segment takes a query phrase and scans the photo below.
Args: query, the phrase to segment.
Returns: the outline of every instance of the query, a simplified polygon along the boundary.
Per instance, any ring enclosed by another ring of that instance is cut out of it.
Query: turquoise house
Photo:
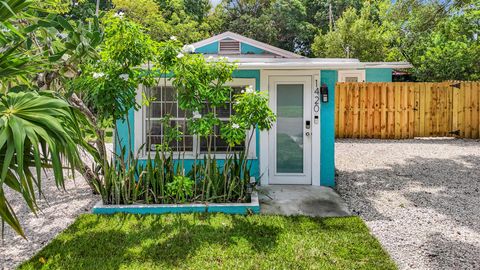
[[[234,80],[228,84],[237,92],[251,85],[255,90],[268,92],[270,99],[270,106],[277,116],[277,121],[269,132],[254,131],[253,145],[250,146],[249,157],[251,161],[253,173],[261,185],[289,184],[296,185],[335,186],[334,120],[335,85],[338,82],[392,82],[392,68],[409,68],[409,63],[361,62],[356,59],[337,59],[309,58],[230,32],[226,32],[193,44],[196,53],[200,53],[208,57],[228,57],[229,61],[235,61],[239,67],[234,73]],[[129,129],[131,133],[131,146],[135,152],[149,141],[152,145],[144,147],[141,154],[146,158],[148,152],[162,137],[162,128],[159,122],[162,112],[170,112],[174,117],[170,120],[180,126],[186,125],[183,112],[178,108],[171,85],[167,81],[167,87],[152,90],[157,99],[148,109],[152,111],[151,124],[147,122],[147,107],[137,111],[131,110],[129,114],[130,130],[125,122],[120,121],[117,125],[120,141],[127,146]],[[182,142],[171,146],[179,151],[186,150],[185,163],[187,169],[196,156],[200,156],[206,151],[206,143],[194,135],[184,134]],[[214,143],[216,154],[220,164],[227,145],[218,138]],[[216,112],[221,120],[227,121],[232,114],[232,100],[223,109]],[[139,85],[136,101],[141,104],[143,87]]]

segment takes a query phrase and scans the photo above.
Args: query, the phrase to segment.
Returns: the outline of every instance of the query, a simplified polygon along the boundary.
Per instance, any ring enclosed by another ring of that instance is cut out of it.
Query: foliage
[[[360,10],[364,1],[352,0],[328,0],[330,1],[322,0],[304,0],[303,3],[304,3],[307,14],[306,20],[316,27],[319,28],[319,32],[325,33],[331,30],[335,26],[337,21],[348,8],[353,8],[357,10]],[[331,20],[330,17],[330,8],[331,10]]]
[[[292,1],[270,1],[228,0],[221,3],[216,9],[211,21],[217,21],[211,24],[216,26],[216,32],[232,31],[260,41],[292,51],[295,51],[294,36],[302,36],[302,32],[297,31],[303,27],[301,20],[306,14],[303,5],[300,4],[298,0]],[[287,10],[290,13],[279,13]]]
[[[179,107],[186,112],[184,119],[188,122],[188,134],[197,135],[207,140],[208,152],[201,160],[196,157],[190,170],[185,168],[184,152],[179,154],[177,159],[171,147],[172,143],[181,142],[183,133],[187,130],[181,130],[176,124],[172,125],[171,116],[167,114],[160,115],[163,132],[163,141],[152,145],[150,139],[147,143],[147,160],[145,164],[139,164],[138,159],[139,152],[136,157],[125,148],[111,164],[119,164],[108,169],[103,180],[96,184],[105,204],[127,204],[139,202],[148,203],[176,203],[201,201],[208,202],[240,202],[249,200],[250,175],[247,155],[254,129],[268,130],[276,118],[268,107],[268,97],[263,93],[256,93],[251,86],[243,93],[235,96],[238,100],[233,108],[238,111],[230,123],[222,123],[216,114],[216,110],[229,101],[232,89],[224,85],[232,79],[232,74],[236,67],[225,58],[216,59],[206,59],[201,55],[191,54],[194,49],[184,45],[174,37],[157,45],[157,54],[144,73],[147,85],[165,87],[166,80],[157,74],[172,74],[172,83],[176,90]],[[219,164],[212,149],[212,143],[216,136],[214,129],[219,126],[224,130],[228,125],[239,132],[222,132],[222,136],[230,145],[232,149],[237,145],[245,143],[245,134],[251,130],[245,154],[227,151],[223,166]],[[148,106],[153,99],[149,89],[143,93],[144,105]],[[151,157],[152,147],[155,147],[155,156]],[[150,109],[146,119],[151,119]],[[101,78],[107,76],[102,74]],[[149,133],[151,128],[147,127]]]
[[[47,93],[25,92],[15,93],[11,92],[1,96],[0,105],[0,165],[1,169],[0,188],[0,218],[13,228],[19,234],[25,237],[18,220],[4,193],[5,186],[9,187],[12,191],[20,193],[32,212],[37,213],[36,192],[42,197],[42,168],[52,168],[56,186],[64,189],[64,167],[68,166],[73,171],[80,162],[77,144],[82,144],[82,133],[79,127],[79,122],[84,118],[66,102]],[[30,167],[35,168],[35,174],[31,172]]]
[[[181,42],[190,43],[200,40],[209,36],[210,27],[205,20],[210,10],[210,6],[207,0],[197,1],[199,0],[172,0],[166,1],[144,0],[137,1],[121,0],[113,0],[115,10],[124,12],[127,17],[140,24],[147,29],[152,38],[157,41],[166,41],[172,36],[176,36]]]
[[[173,181],[167,184],[166,185],[166,193],[168,197],[173,198],[175,202],[179,202],[181,203],[186,202],[188,198],[193,196],[193,193],[194,181],[190,179],[191,178],[181,175],[177,175],[173,177]]]
[[[476,80],[480,78],[480,67],[477,62],[480,54],[480,42],[478,38],[480,31],[480,15],[479,11],[480,4],[478,0],[472,1],[457,1],[446,4],[431,2],[424,3],[419,1],[414,1],[410,4],[403,1],[396,3],[392,11],[388,14],[399,36],[397,45],[403,56],[414,65],[414,73],[418,80],[427,81],[458,80]],[[401,10],[409,10],[409,13],[402,13]]]
[[[174,153],[170,150],[166,150],[167,154],[158,149],[166,145],[158,146],[153,159],[148,156],[144,164],[139,161],[139,152],[136,157],[127,161],[125,157],[125,147],[120,154],[115,157],[115,162],[118,166],[108,168],[102,182],[95,183],[105,204],[162,203],[213,202],[245,202],[250,199],[248,189],[250,182],[250,168],[242,169],[244,163],[243,154],[230,156],[225,159],[223,169],[214,158],[209,163],[206,156],[203,160],[194,163],[190,171],[185,174],[180,160],[174,160]]]
[[[236,102],[233,107],[235,111],[234,119],[234,123],[238,123],[241,126],[248,129],[258,127],[258,129],[262,131],[270,129],[275,121],[276,117],[269,107],[268,100],[268,96],[266,92],[259,92],[254,90],[253,86],[249,86],[243,93],[236,95],[235,100]]]
[[[77,169],[84,168],[78,154],[77,146],[91,151],[91,146],[83,141],[84,133],[89,130],[87,122],[83,114],[69,105],[67,101],[54,93],[50,93],[39,89],[51,89],[62,82],[57,75],[71,73],[71,57],[62,57],[68,52],[77,52],[84,55],[90,52],[84,43],[91,40],[85,36],[79,37],[76,29],[60,15],[48,13],[55,2],[49,1],[7,0],[0,4],[0,47],[2,51],[0,58],[0,86],[2,90],[0,150],[2,171],[0,183],[1,195],[0,201],[1,209],[1,220],[13,228],[16,232],[25,237],[18,220],[8,202],[6,187],[10,188],[15,193],[20,193],[31,211],[36,213],[37,208],[35,192],[42,196],[41,169],[52,171],[58,187],[63,188],[64,184],[63,168]],[[90,29],[94,29],[96,24],[92,23]],[[30,168],[34,168],[36,173],[31,173]],[[90,38],[95,38],[94,33]]]
[[[131,215],[82,215],[65,231],[53,240],[41,251],[18,268],[21,269],[140,269],[321,269],[396,269],[395,263],[374,237],[360,217],[330,218],[314,218],[301,216],[247,215],[199,214]]]
[[[26,31],[25,27],[18,28],[18,24],[16,21],[20,14],[25,15],[33,10],[32,1],[6,0],[0,6],[0,89],[5,90],[5,85],[15,83],[20,84],[27,81],[27,75],[35,73],[42,66],[40,57],[28,53],[24,48],[25,41],[27,40],[26,35],[30,31]],[[31,16],[24,16],[28,18]]]
[[[357,58],[362,61],[383,61],[387,59],[390,51],[389,44],[391,35],[390,30],[379,22],[375,20],[371,5],[365,4],[359,12],[352,8],[347,9],[336,23],[334,29],[325,34],[319,33],[315,38],[312,48],[313,53],[319,57],[346,58]]]
[[[356,0],[304,0],[300,1],[268,0],[257,1],[245,0],[224,0],[215,10],[208,20],[214,32],[219,33],[229,30],[275,46],[308,56],[325,57],[343,57],[358,58],[363,61],[409,61],[414,67],[413,72],[417,80],[428,81],[457,80],[475,80],[480,77],[478,64],[480,19],[478,13],[480,2],[476,0],[401,0],[397,1],[379,0],[360,1]]]
[[[118,14],[109,14],[104,18],[103,23],[105,28],[104,32],[103,43],[101,44],[100,59],[97,61],[89,63],[83,67],[83,73],[73,84],[77,92],[82,90],[89,105],[96,113],[101,120],[111,118],[115,120],[122,119],[127,113],[130,108],[138,108],[135,99],[137,86],[140,80],[138,66],[150,60],[154,53],[156,44],[143,31],[141,26],[128,20],[124,19]]]
[[[320,31],[325,32],[329,29],[329,17],[330,3],[332,7],[332,17],[335,22],[346,8],[350,6],[359,7],[363,1],[355,0],[334,0],[330,1],[316,0],[296,0],[292,1],[280,0],[265,0],[261,1],[241,0],[224,0],[215,10],[214,14],[210,17],[210,24],[215,32],[233,31],[246,36],[281,48],[308,56],[312,56],[311,47],[315,34]]]

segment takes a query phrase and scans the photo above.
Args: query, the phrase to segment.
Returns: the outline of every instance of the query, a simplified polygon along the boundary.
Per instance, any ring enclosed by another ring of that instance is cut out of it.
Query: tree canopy
[[[413,72],[416,79],[426,81],[453,80],[475,80],[480,78],[479,44],[480,20],[480,0],[369,0],[365,1],[353,0],[224,0],[209,17],[214,34],[229,30],[269,44],[307,56],[320,57],[344,57],[357,58],[363,61],[409,61],[414,67]]]

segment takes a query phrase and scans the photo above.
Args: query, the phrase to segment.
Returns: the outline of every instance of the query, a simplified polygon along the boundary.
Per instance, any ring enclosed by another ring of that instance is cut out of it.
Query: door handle
[[[305,134],[306,136],[310,136],[310,132],[308,130]]]

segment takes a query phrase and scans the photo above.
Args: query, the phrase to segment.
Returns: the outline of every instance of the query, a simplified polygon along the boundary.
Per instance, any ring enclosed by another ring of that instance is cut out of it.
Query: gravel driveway
[[[38,218],[29,211],[22,198],[15,193],[12,200],[12,192],[6,188],[6,195],[20,220],[28,240],[26,240],[17,235],[6,225],[5,230],[4,243],[0,243],[0,269],[12,269],[19,264],[31,257],[53,239],[57,235],[71,224],[76,218],[80,214],[88,212],[99,199],[99,197],[92,195],[91,190],[80,175],[76,173],[74,182],[72,179],[66,180],[66,192],[57,189],[53,177],[42,179],[44,184],[43,189],[46,199],[39,200],[39,206],[42,211],[38,213]]]
[[[351,211],[361,216],[375,235],[397,263],[400,269],[480,269],[480,140],[432,139],[418,139],[397,141],[379,140],[336,140],[336,164],[338,172],[338,192],[346,201]]]

